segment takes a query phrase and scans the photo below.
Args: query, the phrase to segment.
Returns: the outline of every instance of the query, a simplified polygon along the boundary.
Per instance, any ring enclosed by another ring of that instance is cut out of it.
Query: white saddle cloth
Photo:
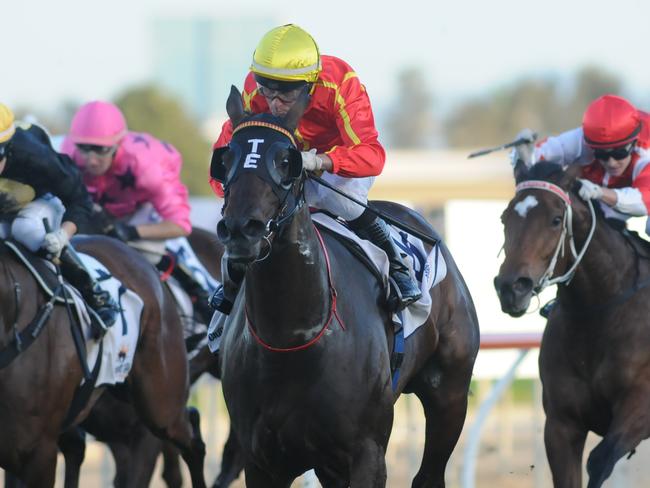
[[[102,361],[95,386],[108,385],[124,382],[132,366],[134,355],[139,337],[140,323],[143,306],[141,298],[132,291],[125,288],[119,280],[112,276],[105,266],[91,256],[79,253],[80,258],[93,277],[98,280],[102,288],[108,292],[122,310],[118,315],[115,324],[108,328],[103,338]],[[86,342],[88,368],[92,371],[98,358],[99,348],[99,341],[92,339],[89,314],[78,291],[68,286],[75,300],[75,308],[80,321]]]

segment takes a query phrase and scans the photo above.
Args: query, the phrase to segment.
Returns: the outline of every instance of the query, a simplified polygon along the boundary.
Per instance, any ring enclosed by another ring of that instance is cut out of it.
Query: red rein
[[[331,306],[328,318],[324,325],[318,334],[306,343],[298,346],[287,348],[282,348],[274,347],[265,342],[257,335],[249,318],[247,310],[245,308],[246,319],[250,333],[261,346],[270,351],[275,352],[292,352],[306,349],[317,343],[323,336],[329,327],[335,316],[344,331],[346,329],[342,321],[337,312],[336,307],[337,293],[332,282],[330,261],[328,253],[322,237],[318,229],[314,227],[325,256],[331,300]]]

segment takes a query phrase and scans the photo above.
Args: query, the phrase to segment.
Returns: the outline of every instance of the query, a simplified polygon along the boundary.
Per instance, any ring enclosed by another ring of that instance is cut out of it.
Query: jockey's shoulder
[[[319,80],[321,81],[333,83],[339,85],[348,80],[356,77],[356,73],[352,67],[346,62],[340,58],[329,55],[321,55],[322,70],[319,76]]]

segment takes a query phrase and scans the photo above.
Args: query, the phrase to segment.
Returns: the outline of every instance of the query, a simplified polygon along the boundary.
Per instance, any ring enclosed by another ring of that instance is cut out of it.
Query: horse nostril
[[[518,279],[513,283],[512,288],[514,292],[518,295],[524,295],[532,291],[533,285],[533,281],[529,278],[522,278],[524,277]]]
[[[228,242],[231,238],[231,233],[227,225],[224,220],[218,222],[216,227],[216,231],[218,239],[223,243]]]
[[[266,232],[266,226],[263,222],[259,220],[251,219],[242,227],[241,231],[243,235],[250,239],[255,240],[261,238]]]

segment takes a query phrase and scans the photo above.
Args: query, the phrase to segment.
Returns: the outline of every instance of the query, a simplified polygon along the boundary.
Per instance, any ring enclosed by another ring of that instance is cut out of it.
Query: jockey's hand
[[[582,185],[578,191],[579,195],[583,200],[588,201],[586,200],[601,199],[603,196],[603,188],[600,186],[586,179],[578,179]]]
[[[59,257],[62,251],[69,241],[69,234],[62,228],[55,231],[47,233],[44,238],[42,246],[49,254],[55,257]]]
[[[321,171],[323,168],[323,161],[321,157],[316,154],[316,149],[312,149],[309,151],[304,151],[300,154],[302,155],[303,168],[308,171],[315,172]]]
[[[513,148],[510,154],[511,163],[513,167],[520,161],[524,163],[526,167],[532,166],[534,162],[534,145],[537,135],[530,129],[527,128],[523,129],[516,135],[515,140],[523,140],[527,142],[518,145]]]
[[[141,237],[136,227],[122,222],[115,222],[109,229],[107,232],[107,235],[118,239],[124,242],[139,240]]]

